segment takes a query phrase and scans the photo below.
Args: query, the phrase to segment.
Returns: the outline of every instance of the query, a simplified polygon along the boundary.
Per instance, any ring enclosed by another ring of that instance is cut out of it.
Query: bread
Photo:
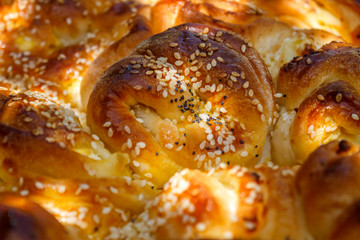
[[[129,153],[134,171],[142,175],[151,174],[151,180],[162,185],[177,171],[185,167],[205,169],[223,162],[233,164],[253,164],[261,151],[264,144],[274,110],[274,100],[270,76],[258,53],[237,35],[197,24],[187,24],[176,27],[150,38],[142,43],[126,58],[120,60],[105,72],[95,86],[88,103],[87,121],[91,130],[99,136],[112,151],[125,151]]]
[[[359,108],[359,31],[360,17],[358,2],[345,0],[275,1],[251,0],[234,1],[220,0],[170,0],[98,1],[69,0],[40,1],[11,0],[0,2],[0,191],[0,239],[190,239],[359,239],[358,202]]]
[[[129,239],[174,238],[188,239],[193,238],[200,239],[204,238],[227,239],[231,238],[240,239],[357,239],[360,235],[358,219],[354,217],[358,212],[358,192],[357,188],[359,181],[358,165],[359,159],[359,148],[345,141],[333,142],[320,147],[310,155],[308,159],[298,171],[288,167],[279,167],[271,164],[265,165],[257,165],[251,168],[222,166],[218,169],[204,172],[197,170],[185,170],[173,176],[160,195],[147,205],[144,212],[136,219],[123,228],[118,229],[119,236]]]

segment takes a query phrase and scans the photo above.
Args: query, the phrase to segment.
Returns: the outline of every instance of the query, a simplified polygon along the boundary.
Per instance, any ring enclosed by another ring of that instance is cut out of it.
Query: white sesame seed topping
[[[20,195],[23,196],[27,196],[29,194],[29,190],[22,190],[21,192],[20,190]]]
[[[110,127],[111,126],[111,122],[107,121],[109,122],[105,122],[103,125],[103,127]]]
[[[110,127],[108,130],[108,136],[111,137],[113,136],[113,132],[114,133],[112,128]]]
[[[169,143],[165,144],[165,147],[168,149],[172,149],[173,148],[173,144]]]
[[[351,113],[351,117],[355,120],[358,121],[359,120],[359,116],[357,114],[353,113],[352,115]]]
[[[40,182],[36,181],[35,184],[35,186],[36,188],[41,190],[44,189],[44,185]]]
[[[168,94],[167,90],[164,90],[162,94],[162,95],[165,99],[168,95]]]
[[[68,17],[67,19],[66,17],[66,23],[69,25],[73,24],[72,23],[72,19]]]
[[[339,92],[336,96],[336,102],[340,103],[339,102],[342,100],[342,94],[340,93]]]
[[[318,94],[317,97],[318,100],[323,101],[325,100],[324,96],[320,94]]]
[[[130,130],[129,126],[125,125],[124,128],[124,129],[127,134],[131,134],[131,130]]]
[[[178,43],[175,43],[173,42],[168,45],[171,47],[177,47],[178,45]]]
[[[142,149],[146,147],[146,143],[144,142],[139,142],[138,141],[137,146]]]
[[[228,111],[223,107],[221,107],[219,111],[221,112],[219,113],[226,113]]]
[[[110,192],[115,193],[113,194],[118,194],[119,193],[118,189],[112,186],[109,187]]]
[[[242,151],[244,152],[241,152],[240,156],[241,154],[241,157],[247,157],[248,156],[248,152],[246,151]]]
[[[245,89],[249,87],[249,81],[246,81],[243,85],[244,90]]]
[[[246,49],[246,45],[242,45],[241,48],[242,53],[245,53]]]
[[[221,57],[217,57],[217,60],[222,63],[224,63],[225,62],[223,58]]]

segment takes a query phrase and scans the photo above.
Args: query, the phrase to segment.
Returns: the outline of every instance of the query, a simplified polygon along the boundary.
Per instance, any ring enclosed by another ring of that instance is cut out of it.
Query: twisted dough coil
[[[0,41],[2,45],[0,55],[1,86],[21,90],[32,90],[45,93],[74,106],[81,106],[79,91],[81,80],[91,62],[106,48],[114,41],[119,40],[129,32],[136,19],[136,11],[143,11],[140,3],[129,3],[122,1],[107,1],[103,2],[91,1],[30,1],[17,0],[3,2],[0,7],[0,30],[1,34]]]
[[[78,117],[70,108],[65,108],[53,100],[38,93],[31,92],[19,93],[2,88],[0,92],[0,117],[1,121],[0,130],[2,136],[0,148],[1,177],[2,181],[1,192],[14,192],[32,199],[39,203],[65,224],[78,225],[89,235],[100,238],[108,232],[107,225],[112,223],[123,224],[130,215],[140,211],[148,200],[154,197],[157,191],[152,183],[135,177],[125,165],[129,161],[127,156],[123,154],[111,154],[104,146],[97,136],[89,134],[82,126]],[[103,209],[108,209],[105,214]],[[34,149],[34,145],[39,147]]]
[[[311,152],[321,145],[336,139],[346,139],[354,143],[358,143],[357,136],[359,132],[359,85],[358,81],[359,71],[359,48],[353,45],[338,43],[332,43],[322,47],[319,51],[315,51],[295,59],[282,67],[279,75],[277,91],[286,96],[279,101],[283,115],[280,119],[278,125],[275,130],[275,135],[272,141],[283,144],[274,144],[273,159],[279,163],[286,164],[290,164],[295,161],[303,162]],[[283,159],[285,153],[288,157]]]
[[[105,72],[95,86],[88,104],[87,121],[91,129],[114,151],[128,151],[131,157],[133,169],[143,175],[150,173],[154,182],[162,184],[175,172],[184,167],[205,169],[223,162],[234,164],[250,164],[255,162],[262,150],[274,109],[273,93],[270,75],[256,51],[237,35],[197,24],[186,24],[171,29],[148,39],[141,44],[126,58],[119,61]],[[166,122],[165,117],[171,120]]]
[[[251,168],[222,166],[218,169],[205,172],[194,170],[185,170],[173,176],[161,194],[148,204],[144,212],[137,219],[115,232],[121,237],[128,239],[147,239],[158,238],[177,239],[182,238],[255,239],[356,239],[360,236],[359,223],[355,216],[358,212],[358,202],[359,192],[356,187],[359,183],[359,147],[344,141],[330,143],[317,149],[297,172],[289,167],[280,167],[272,165],[259,165]]]
[[[333,164],[314,180],[314,172],[308,173],[314,166],[306,163],[294,179],[295,169],[262,166],[257,169],[250,167],[248,172],[236,166],[228,169],[221,164],[221,170],[203,172],[210,164],[202,164],[201,170],[185,170],[175,175],[158,197],[140,214],[145,204],[156,195],[161,187],[175,171],[192,165],[183,156],[182,150],[171,155],[166,147],[160,150],[167,153],[155,163],[156,150],[139,160],[134,155],[143,151],[144,142],[130,141],[135,151],[128,151],[130,158],[123,150],[123,146],[112,142],[114,135],[119,134],[127,140],[134,132],[133,128],[114,129],[115,122],[94,122],[91,130],[85,125],[84,114],[77,111],[86,111],[87,101],[96,81],[107,67],[129,54],[128,60],[142,58],[138,54],[151,56],[142,45],[135,47],[141,41],[170,27],[189,22],[205,24],[192,26],[192,33],[201,33],[204,43],[234,39],[241,45],[234,49],[223,47],[228,55],[242,55],[242,44],[246,46],[245,53],[254,52],[250,57],[272,75],[273,83],[261,85],[269,95],[262,98],[271,100],[266,109],[264,103],[254,111],[261,121],[260,109],[267,113],[265,122],[249,121],[239,127],[251,137],[264,131],[257,144],[241,138],[238,145],[247,149],[248,158],[234,145],[235,150],[249,166],[261,161],[272,160],[279,164],[288,165],[304,161],[313,149],[331,140],[345,138],[356,144],[357,130],[358,88],[350,81],[335,81],[314,88],[292,108],[285,109],[286,102],[296,93],[288,93],[289,98],[277,99],[281,119],[275,111],[273,94],[284,96],[284,72],[279,68],[296,56],[313,57],[322,45],[334,40],[356,42],[359,21],[357,3],[346,1],[166,1],[153,1],[154,7],[137,2],[99,1],[19,1],[2,1],[0,8],[4,27],[0,38],[4,53],[0,60],[1,85],[12,90],[1,89],[0,130],[0,164],[0,192],[14,192],[40,204],[68,229],[68,225],[77,225],[90,239],[111,239],[156,237],[257,238],[342,238],[357,239],[357,188],[348,183],[357,183],[355,157],[348,163],[337,168]],[[156,114],[143,106],[136,106],[131,113],[131,120],[152,120],[141,123],[156,131]],[[333,50],[347,46],[338,44],[331,44],[323,48],[326,60],[328,52],[351,59],[356,58],[357,50]],[[231,83],[236,100],[245,94],[236,85],[248,86],[235,72],[236,82]],[[59,239],[65,230],[49,218],[49,232],[58,232]],[[318,151],[336,152],[349,145],[343,142]],[[316,157],[319,166],[323,166],[325,160],[331,161],[334,155],[324,154]],[[180,124],[169,119],[161,122],[163,131]],[[208,151],[207,146],[193,140],[185,145]],[[316,132],[316,141],[310,141],[314,131],[332,129],[338,125],[331,135]],[[279,128],[283,128],[297,138],[283,140]],[[144,82],[141,90],[127,88],[137,99],[148,84]],[[175,64],[178,56],[167,50],[168,63]],[[105,107],[95,101],[89,108],[93,113]],[[236,165],[239,158],[229,156],[222,161]],[[37,214],[44,211],[37,207],[35,211],[27,214],[38,222]],[[344,168],[353,176],[341,175],[328,179],[335,173],[341,173]],[[173,113],[161,102],[158,112]],[[339,183],[340,191],[332,189],[326,182]],[[268,139],[272,139],[272,158],[264,155],[270,151]],[[169,30],[188,34],[183,26]],[[34,69],[27,67],[29,61],[40,62]],[[175,208],[182,209],[190,216],[179,216]],[[322,214],[324,198],[327,202],[328,214]],[[157,36],[145,43],[160,44]],[[309,131],[309,122],[315,120],[318,125]],[[184,181],[190,181],[191,192],[184,188]],[[335,68],[348,65],[336,59]],[[82,109],[79,100],[80,81],[82,85]],[[195,211],[187,213],[189,205],[194,201]],[[258,88],[256,86],[246,93],[251,97]],[[150,165],[151,173],[143,167],[150,162],[157,166]],[[318,27],[333,33],[314,29],[303,30],[309,27]],[[253,132],[249,131],[248,123],[256,125]],[[203,130],[194,129],[191,139]],[[24,212],[18,205],[9,210]],[[110,80],[110,70],[101,78]],[[344,79],[353,78],[352,73],[346,72]],[[161,49],[174,49],[167,44],[163,44]],[[204,40],[205,35],[215,35],[213,39]],[[96,134],[96,126],[100,126],[100,139]],[[129,84],[139,81],[129,76]],[[249,120],[248,111],[243,112],[244,119]],[[76,234],[71,239],[87,238]],[[164,91],[160,91],[159,99],[163,101]],[[36,44],[39,39],[45,42],[44,46]],[[216,55],[215,51],[207,53],[207,57]],[[332,205],[342,206],[332,212]],[[177,203],[174,194],[184,201]],[[175,164],[169,171],[166,164]],[[325,185],[326,191],[316,194]],[[299,63],[293,69],[303,69]],[[245,198],[233,198],[234,193]],[[144,136],[154,137],[153,131]],[[221,30],[223,37],[215,36]],[[265,79],[269,79],[268,73],[263,73]],[[238,210],[235,215],[233,206],[237,206]],[[230,31],[241,35],[228,35]],[[344,116],[335,115],[340,110]],[[324,113],[319,115],[315,107]],[[204,103],[205,110],[211,106]],[[2,198],[0,202],[10,205]],[[42,230],[47,227],[40,222]],[[118,118],[115,110],[112,117]],[[273,133],[272,124],[277,124]],[[327,22],[321,22],[325,15]],[[146,148],[153,147],[146,142]],[[200,190],[203,195],[194,194]],[[339,197],[343,202],[334,201]],[[154,144],[158,140],[155,133]],[[179,44],[184,48],[189,45]],[[103,53],[93,61],[105,49]]]

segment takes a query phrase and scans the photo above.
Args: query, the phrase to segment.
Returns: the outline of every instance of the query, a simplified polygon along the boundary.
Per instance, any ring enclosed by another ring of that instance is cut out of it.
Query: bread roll
[[[132,169],[142,175],[150,173],[154,182],[164,184],[176,171],[185,167],[205,169],[223,162],[233,164],[254,164],[262,151],[274,109],[273,87],[269,73],[257,52],[236,34],[198,24],[186,24],[168,30],[152,37],[142,43],[126,58],[119,61],[107,70],[95,86],[88,103],[87,121],[91,130],[97,134],[113,152],[124,151],[130,154]]]

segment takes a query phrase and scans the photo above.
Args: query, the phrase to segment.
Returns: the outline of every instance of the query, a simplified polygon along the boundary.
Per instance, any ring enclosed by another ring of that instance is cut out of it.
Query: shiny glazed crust
[[[359,239],[359,174],[357,170],[359,155],[359,49],[360,23],[359,2],[350,0],[245,0],[237,1],[215,0],[0,0],[0,239],[68,239],[72,240],[177,239]]]
[[[162,184],[179,169],[185,167],[205,169],[223,162],[233,164],[250,164],[255,162],[261,151],[273,112],[274,106],[271,78],[264,64],[256,51],[237,35],[198,24],[187,24],[176,27],[150,38],[139,45],[128,57],[121,60],[107,70],[96,85],[89,100],[87,119],[91,129],[100,136],[113,151],[128,151],[132,160],[133,169],[143,175],[150,173],[154,181]]]

